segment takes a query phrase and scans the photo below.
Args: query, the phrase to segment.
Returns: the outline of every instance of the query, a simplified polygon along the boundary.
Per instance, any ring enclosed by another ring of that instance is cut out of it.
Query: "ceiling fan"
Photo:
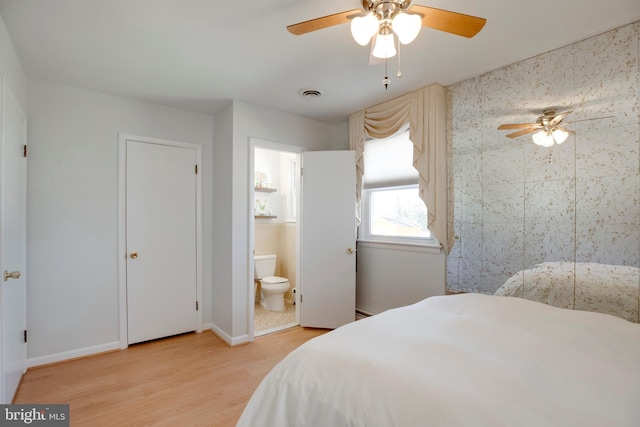
[[[520,129],[519,131],[505,135],[510,138],[515,138],[526,134],[535,133],[532,137],[533,141],[538,145],[548,147],[554,144],[560,144],[564,142],[570,134],[576,133],[563,125],[582,121],[612,118],[614,116],[606,116],[586,119],[563,123],[564,118],[573,111],[566,111],[558,114],[555,109],[547,109],[543,111],[542,116],[538,117],[535,123],[507,124],[503,124],[498,127],[498,130],[513,130]]]
[[[395,34],[401,44],[409,44],[417,37],[422,26],[469,38],[474,37],[485,25],[486,19],[445,10],[419,5],[411,5],[411,0],[362,0],[362,10],[355,9],[313,19],[288,26],[286,30],[295,35],[300,35],[351,21],[351,32],[354,39],[358,44],[365,46],[371,41],[371,55],[378,58],[387,59],[396,55],[396,49]],[[383,84],[388,85],[388,77],[384,77]],[[397,77],[402,77],[400,71]]]

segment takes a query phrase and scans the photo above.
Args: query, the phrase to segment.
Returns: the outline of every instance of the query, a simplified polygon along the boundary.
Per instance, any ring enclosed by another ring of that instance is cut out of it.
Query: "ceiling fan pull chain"
[[[389,59],[385,58],[385,76],[382,82],[386,91],[388,88],[388,86],[390,82],[390,80],[388,77],[388,60]]]

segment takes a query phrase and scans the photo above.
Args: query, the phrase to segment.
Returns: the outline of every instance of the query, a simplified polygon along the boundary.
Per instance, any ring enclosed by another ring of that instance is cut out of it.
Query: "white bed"
[[[406,427],[415,426],[563,426],[640,426],[640,325],[610,315],[561,309],[524,299],[473,294],[429,298],[414,305],[392,310],[345,326],[313,339],[292,352],[267,375],[247,405],[237,425],[241,427],[362,426]]]

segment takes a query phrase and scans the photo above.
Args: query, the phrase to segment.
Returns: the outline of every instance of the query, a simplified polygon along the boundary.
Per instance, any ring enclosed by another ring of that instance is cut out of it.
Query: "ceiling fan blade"
[[[582,119],[574,120],[570,122],[565,122],[565,124],[570,124],[578,122],[588,121],[604,119],[615,118],[615,116],[600,116],[602,117],[598,117]]]
[[[499,130],[520,129],[527,128],[534,126],[539,127],[540,125],[533,123],[524,123],[522,124],[503,124],[498,127],[498,131]]]
[[[559,126],[557,126],[556,129],[559,130],[566,132],[569,134],[571,134],[575,135],[576,133],[573,131],[569,129]]]
[[[333,26],[345,23],[347,22],[355,16],[362,14],[362,10],[357,9],[347,11],[326,16],[294,24],[287,26],[287,30],[294,35],[300,35]]]
[[[556,115],[550,120],[549,124],[551,125],[555,125],[561,122],[565,117],[571,113],[573,112],[571,111],[565,111],[567,112],[563,112]]]
[[[538,128],[532,128],[534,127],[530,128],[506,135],[506,137],[513,138],[514,138],[531,133],[535,132],[539,130]]]
[[[486,19],[450,11],[444,10],[418,5],[413,5],[407,11],[422,14],[422,25],[434,29],[470,38],[474,37],[485,25]]]

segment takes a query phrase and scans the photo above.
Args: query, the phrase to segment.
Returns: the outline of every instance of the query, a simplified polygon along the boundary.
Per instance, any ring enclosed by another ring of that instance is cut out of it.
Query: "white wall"
[[[445,254],[438,248],[358,241],[357,253],[356,309],[366,314],[377,314],[386,310],[412,304],[429,297],[439,295],[445,295]]]
[[[253,291],[253,278],[248,276],[251,250],[249,246],[249,226],[253,213],[249,211],[249,186],[253,184],[253,175],[249,168],[249,137],[302,147],[308,150],[348,149],[348,126],[344,124],[336,126],[242,102],[234,101],[233,105],[219,114],[214,123],[233,121],[233,129],[231,134],[226,130],[217,132],[214,146],[215,158],[214,162],[227,172],[231,166],[231,174],[224,177],[228,182],[214,186],[214,211],[231,221],[214,221],[214,278],[213,282],[214,318],[214,330],[224,338],[234,344],[247,341],[249,330],[248,308],[250,286]]]
[[[287,189],[281,183],[281,155],[279,151],[267,150],[256,148],[254,159],[255,164],[254,169],[256,173],[260,172],[265,173],[269,176],[270,182],[270,187],[277,190],[273,193],[261,192],[255,192],[255,198],[256,202],[255,206],[258,210],[258,200],[266,201],[265,210],[270,210],[273,216],[277,216],[277,221],[281,222],[286,220],[286,206],[282,196],[287,195]]]
[[[139,101],[36,80],[28,80],[29,151],[28,186],[28,314],[29,341],[28,354],[31,363],[75,355],[84,351],[98,350],[119,340],[118,305],[118,132],[201,144],[203,151],[202,177],[203,189],[203,259],[212,260],[212,220],[213,120],[211,116],[188,112]],[[212,318],[211,294],[212,271],[210,262],[205,262],[203,272],[204,294],[204,322],[210,322]]]
[[[4,23],[0,17],[0,77],[5,79],[6,83],[12,92],[23,112],[27,112],[26,103],[26,90],[27,80],[21,64],[13,46],[11,40]]]
[[[254,158],[254,170],[256,174],[260,172],[268,174],[270,182],[270,188],[277,190],[273,192],[255,191],[255,208],[256,212],[259,210],[258,201],[265,202],[265,211],[269,212],[277,218],[261,221],[277,222],[281,223],[292,219],[290,205],[292,201],[291,194],[291,162],[295,160],[298,155],[297,154],[270,149],[256,148]]]
[[[212,266],[213,275],[212,282],[212,326],[215,332],[230,342],[232,333],[232,270],[231,266],[233,262],[232,250],[234,242],[232,226],[233,211],[231,207],[233,196],[233,187],[232,183],[233,169],[232,165],[233,153],[233,103],[230,106],[217,114],[214,119],[213,169],[215,173],[213,184],[213,230],[212,239],[213,243]],[[207,264],[206,258],[203,262]]]

